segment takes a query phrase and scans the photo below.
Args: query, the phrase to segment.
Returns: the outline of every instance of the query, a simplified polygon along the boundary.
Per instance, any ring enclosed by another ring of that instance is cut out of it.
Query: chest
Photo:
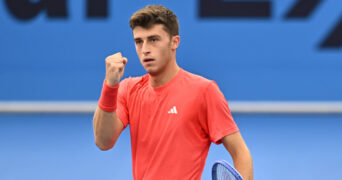
[[[171,135],[183,135],[196,129],[200,129],[201,121],[206,113],[202,109],[201,96],[195,93],[179,92],[156,93],[145,90],[133,95],[131,100],[132,104],[129,107],[129,112],[131,133],[140,135],[140,138],[151,134],[155,137],[161,137],[166,134]]]

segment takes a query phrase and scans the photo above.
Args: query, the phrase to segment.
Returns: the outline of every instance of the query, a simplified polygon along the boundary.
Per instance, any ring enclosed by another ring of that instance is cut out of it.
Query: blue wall
[[[125,77],[141,75],[145,73],[139,62],[135,52],[131,31],[128,25],[128,21],[132,13],[148,4],[156,3],[165,5],[174,11],[179,18],[180,24],[181,44],[177,54],[177,60],[182,68],[217,81],[221,89],[229,100],[342,100],[342,47],[322,49],[318,47],[342,17],[342,1],[336,0],[327,0],[320,3],[306,19],[286,19],[285,15],[297,1],[293,0],[284,1],[280,0],[271,1],[271,16],[267,18],[199,18],[199,0],[175,1],[146,1],[136,0],[132,1],[113,0],[108,3],[108,18],[86,18],[86,1],[67,1],[68,18],[48,18],[44,10],[32,19],[24,21],[16,18],[8,9],[4,0],[0,2],[0,100],[96,100],[99,96],[101,85],[105,73],[104,58],[119,51],[130,60],[126,69]]]

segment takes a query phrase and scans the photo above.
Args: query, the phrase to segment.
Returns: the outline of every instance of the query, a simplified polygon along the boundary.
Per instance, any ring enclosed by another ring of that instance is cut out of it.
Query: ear
[[[179,35],[175,35],[174,37],[173,35],[171,40],[172,42],[171,46],[172,50],[176,50],[178,48],[180,41],[180,36]]]

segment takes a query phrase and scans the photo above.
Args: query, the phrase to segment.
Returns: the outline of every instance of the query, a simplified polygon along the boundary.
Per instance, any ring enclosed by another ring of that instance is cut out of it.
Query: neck
[[[149,74],[150,78],[150,80],[152,87],[156,88],[164,85],[167,83],[176,76],[180,69],[175,60],[173,61],[171,61],[169,65],[161,72],[157,74]]]

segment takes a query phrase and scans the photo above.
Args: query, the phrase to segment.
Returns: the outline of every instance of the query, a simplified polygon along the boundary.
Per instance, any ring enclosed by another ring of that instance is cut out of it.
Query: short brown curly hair
[[[130,19],[129,23],[132,30],[136,27],[140,26],[144,28],[149,28],[154,25],[156,24],[160,24],[164,25],[164,30],[171,36],[179,35],[179,25],[178,20],[175,14],[169,9],[161,5],[150,5],[141,9],[134,13]]]

